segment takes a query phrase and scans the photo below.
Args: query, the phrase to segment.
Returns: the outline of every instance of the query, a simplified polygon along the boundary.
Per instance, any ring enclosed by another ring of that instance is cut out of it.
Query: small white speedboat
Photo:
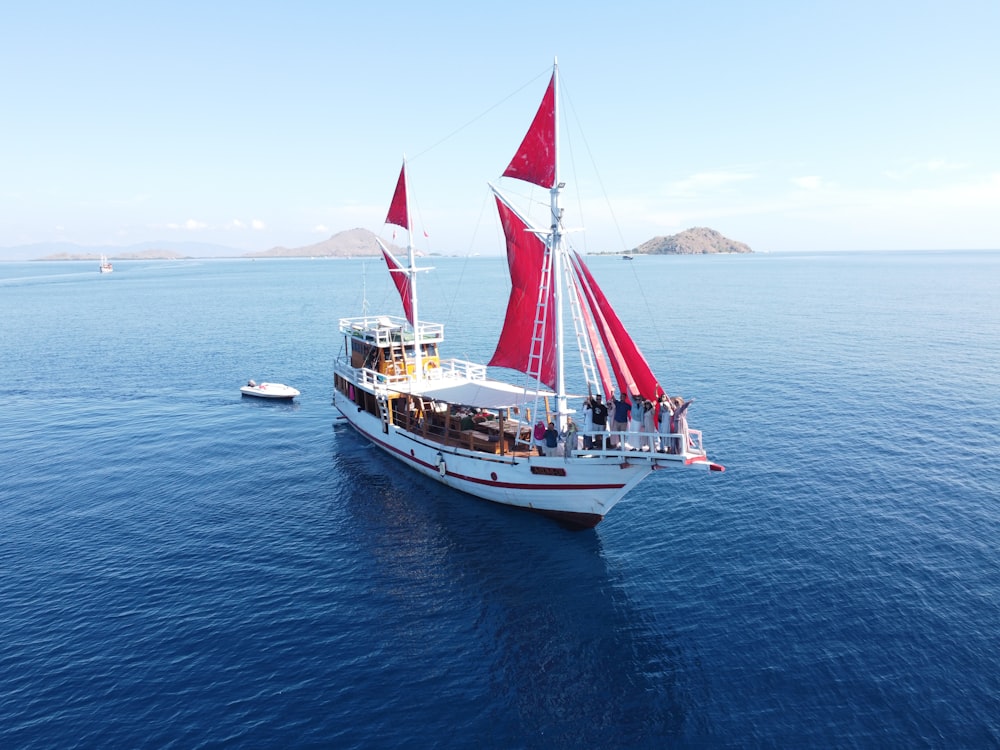
[[[268,399],[292,399],[301,394],[298,390],[284,384],[263,382],[258,384],[253,380],[249,380],[247,384],[240,388],[242,395]]]

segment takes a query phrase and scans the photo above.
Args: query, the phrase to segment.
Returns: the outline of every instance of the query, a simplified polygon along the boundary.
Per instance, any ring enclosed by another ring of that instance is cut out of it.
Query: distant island
[[[40,261],[96,261],[104,254],[112,261],[131,260],[189,260],[199,258],[223,257],[262,258],[290,258],[299,257],[342,258],[376,256],[380,254],[374,233],[365,229],[357,228],[340,232],[321,242],[296,248],[275,247],[264,251],[242,253],[226,247],[206,245],[192,248],[198,254],[189,254],[173,249],[152,246],[141,250],[133,246],[129,248],[101,248],[97,253],[93,249],[67,244],[63,251],[34,259]],[[397,254],[405,251],[390,243],[386,243],[389,250]]]
[[[651,255],[664,254],[689,255],[727,253],[752,253],[751,248],[746,244],[729,239],[713,229],[701,227],[695,227],[673,235],[656,237],[643,243],[630,252],[634,254],[647,254]]]
[[[380,252],[374,233],[361,227],[349,230],[342,231],[321,242],[296,248],[275,247],[265,251],[245,254],[241,257],[261,258],[272,257],[338,257],[342,258],[353,257],[378,256]],[[400,254],[405,250],[386,242],[387,248],[395,254]]]
[[[222,246],[193,244],[189,246],[168,247],[168,243],[153,243],[117,248],[97,248],[63,244],[59,252],[35,259],[41,261],[98,261],[101,255],[107,255],[111,261],[134,260],[186,260],[198,258],[332,258],[377,257],[380,253],[375,234],[367,229],[357,228],[339,232],[320,242],[295,248],[275,247],[263,251],[242,253]],[[630,250],[630,254],[658,255],[663,254],[688,255],[726,253],[752,253],[750,247],[743,243],[728,239],[716,231],[708,228],[691,228],[675,235],[655,237]],[[388,243],[387,248],[395,254],[402,254],[406,250]]]
[[[174,260],[189,259],[193,256],[186,256],[171,250],[150,249],[136,252],[122,252],[112,255],[105,253],[80,253],[62,252],[35,259],[39,261],[99,261],[102,255],[107,255],[109,260]]]

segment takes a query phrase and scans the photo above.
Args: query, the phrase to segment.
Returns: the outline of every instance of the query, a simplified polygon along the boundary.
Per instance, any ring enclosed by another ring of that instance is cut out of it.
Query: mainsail
[[[547,314],[553,303],[553,287],[548,283],[542,310],[537,309],[548,255],[546,245],[527,225],[519,215],[498,196],[496,201],[506,240],[507,256],[512,286],[501,336],[489,365],[512,368],[538,378],[544,384],[554,388],[555,378],[555,329],[553,317]],[[536,322],[541,329],[541,336],[535,336],[536,319],[540,312],[543,317]]]

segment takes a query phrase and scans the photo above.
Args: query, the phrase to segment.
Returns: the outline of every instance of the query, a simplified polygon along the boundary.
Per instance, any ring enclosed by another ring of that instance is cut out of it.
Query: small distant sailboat
[[[107,259],[106,255],[102,254],[100,258],[100,266],[99,270],[101,274],[112,273],[113,271],[113,265]]]
[[[679,417],[674,429],[608,433],[601,423],[588,430],[573,423],[567,379],[578,393],[592,393],[608,402],[615,393],[628,394],[632,403],[648,400],[657,417],[670,411],[664,390],[577,252],[565,245],[556,134],[558,71],[556,66],[540,107],[515,156],[502,175],[534,184],[550,192],[552,226],[536,228],[491,184],[505,237],[512,288],[499,341],[488,365],[441,357],[445,326],[419,319],[417,273],[431,269],[417,267],[409,208],[405,160],[385,220],[408,231],[408,265],[402,265],[380,241],[382,254],[402,302],[405,318],[382,315],[339,319],[344,345],[334,364],[334,404],[348,423],[380,449],[430,478],[479,498],[547,515],[572,528],[593,528],[637,484],[658,469],[725,470],[708,459],[700,434]],[[565,306],[569,306],[580,358],[579,369],[567,369],[563,331]],[[513,369],[529,376],[521,387],[487,376],[487,366]]]

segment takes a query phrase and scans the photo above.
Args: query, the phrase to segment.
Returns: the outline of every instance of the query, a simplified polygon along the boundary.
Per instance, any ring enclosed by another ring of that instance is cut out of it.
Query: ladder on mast
[[[570,267],[573,263],[564,263],[565,287],[570,303],[570,307],[584,376],[588,389],[592,383],[595,391],[600,392],[600,385],[598,381],[594,359],[594,354],[586,328],[583,311],[581,307],[578,290],[574,278],[574,270]]]
[[[537,302],[527,369],[528,374],[540,382],[543,365],[544,347],[544,335],[548,311],[548,300],[551,281],[551,250],[547,245],[542,268]]]

